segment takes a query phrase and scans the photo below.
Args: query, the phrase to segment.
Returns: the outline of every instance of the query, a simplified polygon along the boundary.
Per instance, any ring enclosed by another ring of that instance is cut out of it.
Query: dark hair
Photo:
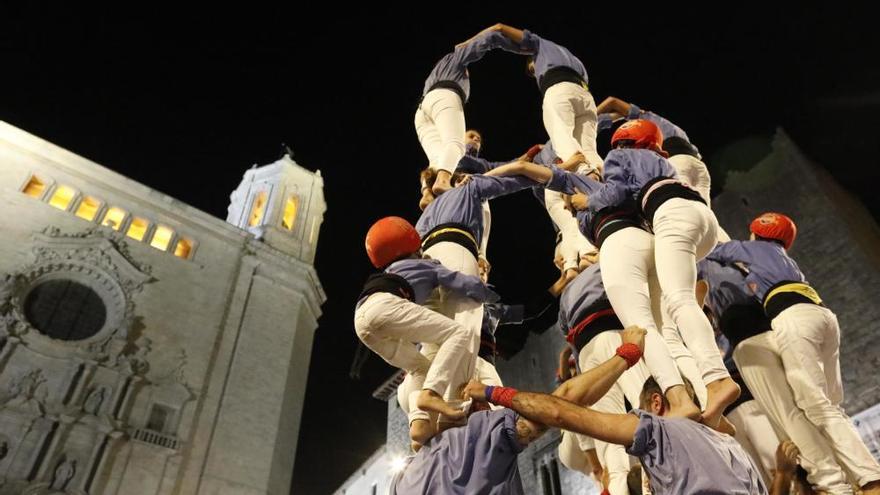
[[[646,381],[640,394],[640,407],[645,408],[649,403],[652,395],[655,393],[660,394],[664,408],[669,408],[669,403],[659,385],[653,376],[650,376]],[[689,396],[694,402],[697,407],[701,409],[701,405],[698,398],[695,395],[692,383],[688,379],[683,377],[683,381],[687,392]]]
[[[757,240],[776,243],[785,248],[785,244],[784,242],[780,240],[767,238],[765,237],[759,236],[755,233],[755,240]]]

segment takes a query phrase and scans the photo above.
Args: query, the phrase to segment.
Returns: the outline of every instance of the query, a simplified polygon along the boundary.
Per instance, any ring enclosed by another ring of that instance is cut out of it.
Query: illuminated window
[[[64,185],[60,185],[56,189],[49,201],[50,205],[61,210],[67,210],[77,193],[76,190]]]
[[[150,222],[142,218],[134,217],[131,222],[127,230],[126,235],[131,238],[136,240],[141,241],[145,238],[146,232],[150,225]]]
[[[46,188],[46,184],[40,180],[36,176],[32,176],[22,191],[27,195],[39,199],[41,199],[44,192]]]
[[[282,221],[282,227],[288,230],[292,231],[295,224],[297,211],[298,207],[298,197],[292,196],[286,200]]]
[[[93,221],[97,215],[102,203],[98,200],[92,197],[86,196],[82,200],[77,208],[75,213],[77,217],[79,217],[88,221]]]
[[[150,245],[153,247],[162,251],[167,251],[174,233],[173,230],[165,226],[159,225],[155,230]]]
[[[178,241],[174,251],[174,255],[181,258],[185,259],[189,258],[192,248],[192,242],[187,239],[182,238],[178,240]]]
[[[260,225],[262,221],[266,206],[268,195],[266,191],[261,191],[255,195],[252,205],[251,211],[248,222],[248,226],[252,227]]]
[[[127,212],[117,207],[111,207],[107,212],[102,221],[101,225],[110,227],[114,230],[119,230],[127,214]]]

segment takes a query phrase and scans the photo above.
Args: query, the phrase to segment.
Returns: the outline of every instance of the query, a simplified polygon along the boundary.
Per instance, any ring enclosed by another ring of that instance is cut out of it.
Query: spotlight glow
[[[407,466],[406,458],[402,456],[396,456],[391,459],[390,464],[390,473],[397,473],[403,470]]]

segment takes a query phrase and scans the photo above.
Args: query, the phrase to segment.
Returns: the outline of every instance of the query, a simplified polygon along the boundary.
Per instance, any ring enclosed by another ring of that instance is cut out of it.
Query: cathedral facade
[[[232,197],[226,222],[0,121],[0,349],[0,494],[272,494],[289,492],[313,336],[325,297],[313,265],[324,210],[323,179],[286,156],[274,163],[248,170]]]

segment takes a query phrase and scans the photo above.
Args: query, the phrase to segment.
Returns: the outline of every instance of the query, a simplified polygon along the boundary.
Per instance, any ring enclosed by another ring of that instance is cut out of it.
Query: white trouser
[[[448,89],[441,88],[429,91],[425,96],[415,114],[415,127],[419,141],[429,161],[430,168],[437,170],[444,170],[450,173],[454,172],[459,162],[465,153],[464,135],[466,131],[465,118],[461,99],[456,92]]]
[[[783,311],[772,320],[773,335],[785,368],[785,376],[792,389],[796,403],[806,416],[828,439],[839,463],[848,471],[859,486],[880,479],[880,465],[871,455],[851,421],[840,406],[843,399],[843,392],[839,360],[840,330],[836,315],[825,307],[811,304],[797,304]]]
[[[684,384],[666,345],[658,330],[652,309],[652,292],[659,297],[658,291],[649,291],[649,282],[654,276],[654,256],[653,235],[632,226],[611,234],[603,243],[599,260],[603,285],[614,310],[624,326],[637,325],[646,330],[644,358],[646,365],[664,392],[671,387]]]
[[[693,156],[685,154],[680,154],[672,156],[668,160],[669,162],[676,171],[678,175],[678,179],[698,192],[707,205],[711,207],[711,199],[710,195],[711,187],[711,180],[709,172],[705,164],[699,159]]]
[[[583,154],[588,164],[601,170],[603,161],[596,150],[597,118],[595,102],[590,92],[582,86],[571,82],[562,82],[552,86],[545,92],[542,107],[544,125],[557,156],[564,161],[579,152]]]
[[[369,296],[355,312],[355,327],[357,335],[367,346],[390,364],[405,370],[416,378],[423,379],[422,388],[432,390],[441,395],[446,393],[448,386],[456,389],[469,380],[475,365],[475,356],[468,352],[472,345],[472,338],[464,327],[450,318],[390,293],[380,292]],[[432,362],[416,349],[415,342],[432,343],[439,346]]]
[[[656,271],[663,295],[663,302],[680,333],[684,342],[695,358],[705,385],[730,376],[724,365],[714,337],[714,330],[696,300],[695,291],[697,269],[696,262],[704,257],[716,246],[718,223],[713,213],[704,203],[679,198],[672,198],[663,203],[655,212],[653,222]]]
[[[557,450],[559,460],[563,465],[572,470],[580,472],[588,476],[592,477],[593,474],[592,467],[584,450],[579,443],[578,434],[565,430],[561,430],[561,440]]]
[[[593,253],[597,251],[581,233],[576,219],[569,210],[565,209],[565,203],[562,193],[548,189],[544,189],[545,207],[551,219],[562,234],[559,253],[563,258],[564,265],[563,269],[577,269],[582,255]]]
[[[728,419],[736,429],[735,438],[760,468],[762,476],[767,486],[772,484],[773,471],[775,470],[775,454],[780,441],[769,419],[756,400],[751,400],[741,404],[727,414]]]
[[[488,199],[481,203],[482,208],[483,226],[482,238],[478,247],[478,256],[488,261],[487,252],[489,235],[491,230],[491,210]]]
[[[818,489],[833,494],[849,494],[853,492],[846,480],[846,476],[833,457],[833,452],[829,442],[796,404],[793,391],[786,378],[786,372],[772,332],[764,332],[744,340],[735,348],[733,356],[742,377],[755,399],[767,416],[780,438],[790,438],[797,446],[800,452],[800,463],[808,473],[808,481]]]
[[[615,414],[626,414],[624,396],[636,408],[639,404],[640,393],[649,375],[647,368],[641,361],[623,373],[618,380],[601,399],[589,407],[598,411]],[[628,495],[627,478],[630,468],[630,459],[623,446],[594,439],[597,455],[609,474],[609,492],[613,495]],[[598,366],[614,356],[622,341],[618,331],[605,331],[592,338],[579,353],[579,368],[585,372]]]
[[[662,308],[663,320],[661,332],[671,355],[682,377],[687,379],[693,387],[696,398],[699,402],[699,406],[703,411],[707,407],[708,393],[705,385],[703,381],[702,374],[692,353],[685,345],[682,340],[679,332],[672,322],[665,309],[666,308]]]

